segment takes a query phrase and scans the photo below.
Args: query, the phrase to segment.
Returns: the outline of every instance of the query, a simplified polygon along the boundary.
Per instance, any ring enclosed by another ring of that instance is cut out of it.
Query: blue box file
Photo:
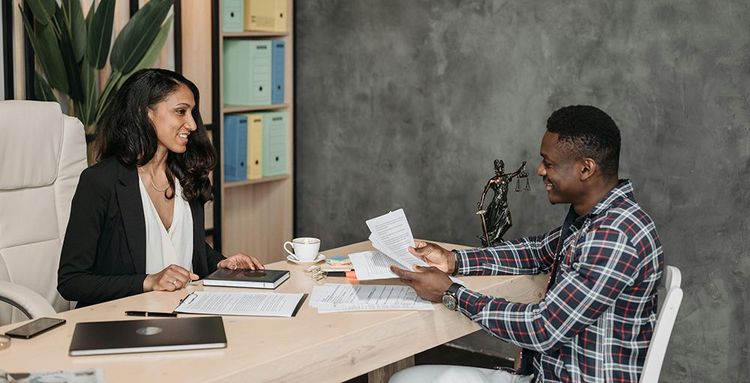
[[[222,32],[242,32],[244,29],[244,0],[222,0]]]
[[[263,131],[262,136],[263,144],[262,153],[263,157],[262,161],[263,177],[285,174],[288,172],[287,161],[287,144],[288,114],[285,110],[279,112],[267,112],[263,113]]]
[[[244,115],[225,115],[224,120],[224,181],[239,181],[247,179],[247,136],[248,132],[247,125],[247,117]]]
[[[278,39],[276,40],[272,40],[272,89],[272,104],[284,104],[284,99],[285,56],[285,44],[284,40]]]

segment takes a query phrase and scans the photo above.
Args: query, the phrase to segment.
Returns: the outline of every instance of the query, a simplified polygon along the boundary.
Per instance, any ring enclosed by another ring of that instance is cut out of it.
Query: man
[[[562,226],[544,234],[505,242],[495,247],[449,251],[433,243],[418,242],[410,251],[427,262],[431,267],[418,267],[415,272],[391,267],[403,282],[413,287],[420,296],[431,301],[442,301],[449,307],[461,312],[496,337],[532,351],[534,382],[638,382],[656,320],[656,288],[662,272],[663,260],[661,245],[654,223],[635,201],[630,180],[618,180],[620,133],[614,121],[604,112],[592,106],[575,105],[559,109],[550,116],[541,145],[541,162],[535,171],[543,180],[551,204],[570,203],[570,208]],[[467,275],[533,274],[550,272],[550,280],[545,298],[537,304],[519,304],[474,292],[451,281],[447,275],[459,273]],[[418,366],[395,374],[393,381],[429,381],[526,382],[531,380],[500,371],[452,366]]]

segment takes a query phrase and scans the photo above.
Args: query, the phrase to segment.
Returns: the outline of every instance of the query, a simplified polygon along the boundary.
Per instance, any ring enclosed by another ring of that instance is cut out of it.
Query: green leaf
[[[113,69],[122,73],[130,73],[142,59],[159,32],[161,26],[173,3],[173,0],[151,0],[133,16],[120,32],[115,41],[112,48],[111,63]]]
[[[50,21],[54,15],[57,4],[55,0],[26,0],[25,3],[28,4],[31,11],[34,16],[35,20],[42,25],[47,25]]]
[[[162,25],[157,36],[142,59],[131,72],[123,76],[117,85],[115,90],[119,89],[126,79],[133,73],[141,69],[152,67],[157,60],[168,37],[172,25],[173,17],[171,14]]]
[[[65,68],[57,39],[53,30],[52,22],[45,25],[38,23],[32,28],[31,21],[26,13],[22,11],[24,25],[33,48],[38,58],[50,85],[64,94],[68,94],[68,80],[66,75]]]
[[[95,118],[97,122],[101,117],[104,111],[110,102],[114,94],[112,89],[115,89],[119,83],[122,76],[122,73],[116,70],[113,70],[106,82],[104,90],[100,96]]]
[[[85,59],[81,64],[81,77],[83,96],[81,119],[84,126],[89,126],[94,123],[96,109],[98,102],[98,92],[96,78],[97,72],[90,66]]]
[[[57,102],[55,96],[51,87],[42,74],[37,71],[36,70],[34,80],[34,98],[39,101],[53,101]]]
[[[59,48],[61,53],[65,71],[67,75],[68,83],[68,93],[71,99],[76,103],[80,103],[82,100],[82,91],[80,77],[80,67],[75,58],[73,43],[67,29],[64,25],[61,25],[59,39]],[[59,9],[56,15],[56,24],[65,24],[63,10]]]
[[[86,15],[86,26],[88,31],[90,31],[90,29],[92,22],[93,16],[95,12],[95,3],[97,2],[92,0],[90,5],[89,10]]]
[[[115,0],[102,0],[97,8],[91,21],[91,25],[88,32],[87,57],[91,66],[99,69],[103,68],[106,61],[110,46],[112,34],[114,12],[115,8]]]
[[[84,18],[79,0],[62,0],[62,11],[69,36],[71,41],[76,63],[82,60],[86,47],[87,26]]]

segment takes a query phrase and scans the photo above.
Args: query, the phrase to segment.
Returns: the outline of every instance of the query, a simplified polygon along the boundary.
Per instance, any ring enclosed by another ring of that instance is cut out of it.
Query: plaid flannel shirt
[[[540,352],[534,360],[536,382],[638,382],[656,321],[656,289],[663,270],[662,248],[653,220],[636,204],[630,180],[622,180],[589,214],[575,218],[558,251],[561,227],[546,234],[505,242],[495,247],[456,251],[460,273],[469,275],[536,274],[550,271],[556,256],[562,257],[554,281],[542,302],[535,304],[519,304],[473,292],[465,288],[459,289],[457,296],[459,310],[495,336],[510,343]]]

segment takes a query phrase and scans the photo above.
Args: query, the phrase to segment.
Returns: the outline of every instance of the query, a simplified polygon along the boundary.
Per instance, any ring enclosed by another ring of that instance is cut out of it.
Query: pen
[[[171,312],[158,312],[138,311],[125,311],[126,316],[134,316],[157,317],[177,317],[177,313]]]

